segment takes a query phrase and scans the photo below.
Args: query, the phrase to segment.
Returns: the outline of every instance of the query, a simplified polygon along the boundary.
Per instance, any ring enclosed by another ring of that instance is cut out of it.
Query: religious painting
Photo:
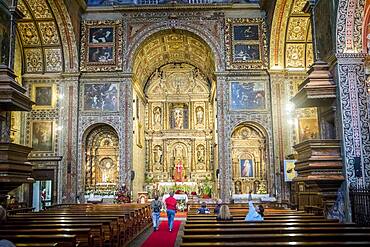
[[[56,88],[55,84],[45,83],[36,83],[32,85],[31,98],[35,103],[36,104],[32,107],[35,109],[47,109],[54,108],[56,103]]]
[[[161,126],[162,120],[161,121],[162,117],[162,112],[161,108],[157,106],[153,110],[153,126],[157,127]]]
[[[112,62],[114,58],[113,49],[113,47],[100,46],[98,47],[89,47],[89,62],[106,63]]]
[[[32,136],[31,138],[33,151],[40,152],[52,152],[53,150],[53,122],[51,121],[34,121],[31,126],[32,130],[31,132]]]
[[[285,182],[291,182],[297,175],[297,173],[294,168],[295,168],[295,164],[296,160],[284,160],[284,178]]]
[[[171,103],[170,106],[170,127],[173,129],[187,129],[188,127],[188,105],[184,103]]]
[[[253,171],[254,167],[253,160],[251,159],[240,159],[239,163],[240,165],[240,171],[241,177],[254,177],[254,173]]]
[[[118,83],[95,83],[93,84],[84,84],[84,94],[83,101],[84,105],[83,109],[86,111],[118,111]]]
[[[231,82],[231,91],[230,89],[231,97],[230,96],[231,104],[231,110],[265,110],[265,82]]]
[[[299,121],[299,127],[298,125],[299,131],[299,138],[300,142],[302,142],[306,140],[315,139],[316,139],[319,137],[319,133],[318,120],[315,118],[300,118]]]
[[[233,36],[234,40],[242,41],[247,40],[259,40],[259,26],[257,25],[243,25],[239,26],[234,26],[233,29]]]
[[[114,21],[106,20],[102,21],[85,21],[82,26],[81,51],[81,71],[109,71],[122,70],[122,56],[120,55],[122,52],[122,39],[120,38],[122,35],[122,23],[118,20]]]
[[[100,44],[113,43],[114,41],[114,28],[112,27],[95,27],[89,29],[89,44]]]
[[[9,59],[10,38],[10,25],[9,27],[10,21],[10,16],[9,12],[5,8],[0,5],[0,64],[3,64],[8,65]]]
[[[117,166],[114,162],[110,157],[103,157],[105,158],[101,159],[98,165],[96,173],[96,181],[100,182],[102,185],[111,183],[115,183],[117,179]]]
[[[259,45],[251,44],[253,45],[247,44],[235,44],[234,47],[233,57],[234,61],[244,61],[259,60],[260,58]]]
[[[228,18],[226,21],[225,37],[226,51],[226,63],[228,69],[267,69],[267,54],[266,31],[266,26],[262,18]]]

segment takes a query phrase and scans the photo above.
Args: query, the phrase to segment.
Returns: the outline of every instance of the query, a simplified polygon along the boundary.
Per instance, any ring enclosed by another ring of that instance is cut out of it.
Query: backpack
[[[160,212],[161,206],[161,204],[158,200],[158,204],[157,202],[154,202],[153,208],[153,212],[157,213]]]

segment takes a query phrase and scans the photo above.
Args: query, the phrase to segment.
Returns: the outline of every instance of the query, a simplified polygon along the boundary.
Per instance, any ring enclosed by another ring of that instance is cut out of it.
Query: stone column
[[[349,186],[354,186],[360,181],[365,184],[370,184],[370,136],[369,119],[367,99],[367,91],[365,79],[364,62],[364,54],[337,54],[338,64],[338,83],[340,95],[340,105],[339,107],[341,116],[342,124],[343,155],[345,167],[346,180]]]
[[[228,101],[229,89],[225,74],[217,73],[217,109],[218,143],[218,163],[219,173],[220,193],[220,197],[225,204],[230,202],[231,192],[232,186],[231,188],[232,175],[230,153],[230,134],[228,130],[229,122],[229,118],[227,113],[228,105]]]
[[[338,83],[340,98],[338,109],[339,117],[341,124],[342,153],[344,164],[344,172],[346,181],[344,201],[345,205],[344,213],[347,221],[351,221],[350,199],[349,201],[348,187],[360,184],[365,184],[369,185],[370,181],[370,146],[369,115],[367,99],[367,91],[365,79],[364,60],[364,54],[354,54],[349,53],[345,54],[337,54],[338,64]]]
[[[120,103],[119,107],[121,122],[119,137],[120,155],[120,159],[119,178],[120,184],[126,184],[130,192],[132,192],[132,176],[133,166],[132,162],[133,158],[132,155],[133,145],[133,96],[132,73],[124,73],[122,77],[120,88]]]

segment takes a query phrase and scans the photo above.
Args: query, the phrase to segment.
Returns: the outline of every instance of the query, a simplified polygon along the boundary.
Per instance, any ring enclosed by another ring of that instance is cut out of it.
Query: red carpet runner
[[[152,233],[142,246],[143,247],[173,247],[175,243],[181,222],[182,221],[175,221],[174,224],[174,228],[172,232],[169,232],[168,227],[168,221],[161,221],[159,230]]]

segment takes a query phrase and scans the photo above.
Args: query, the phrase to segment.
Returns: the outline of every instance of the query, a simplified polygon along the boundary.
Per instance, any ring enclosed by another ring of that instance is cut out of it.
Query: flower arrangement
[[[130,198],[128,194],[127,190],[125,186],[123,186],[116,192],[116,196],[114,202],[118,204],[127,203],[131,202],[130,201]]]

